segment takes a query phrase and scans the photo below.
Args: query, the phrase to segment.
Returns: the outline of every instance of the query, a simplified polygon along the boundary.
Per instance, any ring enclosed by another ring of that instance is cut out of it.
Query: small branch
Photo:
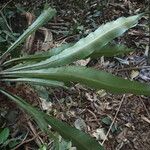
[[[139,96],[139,98],[141,101],[146,112],[149,119],[150,119],[150,114],[142,98]]]
[[[106,134],[105,138],[101,144],[103,145],[107,138],[109,134],[114,123],[116,119],[122,105],[125,98],[125,94],[124,94],[121,100],[117,111],[111,124]]]
[[[34,135],[38,138],[35,139],[38,146],[42,145],[44,143],[40,136],[38,135],[36,131],[31,122],[32,121],[28,121],[27,123],[29,126]],[[36,135],[37,135],[38,136],[36,136]]]
[[[30,142],[34,140],[38,137],[41,132],[37,133],[37,135],[33,136],[31,139],[25,140],[25,137],[22,141],[22,142],[13,149],[11,150],[16,150],[17,149],[23,145]]]

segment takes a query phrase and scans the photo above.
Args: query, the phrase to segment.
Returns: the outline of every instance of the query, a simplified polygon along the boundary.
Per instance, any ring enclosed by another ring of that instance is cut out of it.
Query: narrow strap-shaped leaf
[[[44,60],[50,58],[50,57],[58,54],[64,50],[65,49],[73,45],[74,44],[63,44],[63,45],[57,48],[54,48],[49,51],[35,54],[34,55],[30,55],[18,58],[15,58],[10,60],[3,63],[2,66],[5,67],[11,65],[15,63],[24,62],[24,61],[26,62],[30,61],[31,62],[36,61],[36,62]],[[111,57],[119,55],[128,53],[134,50],[132,49],[127,48],[125,45],[117,45],[107,44],[107,45],[101,48],[95,52],[95,50],[89,57],[93,58],[97,58],[103,56],[107,57]]]
[[[47,115],[44,113],[36,109],[30,105],[22,99],[20,97],[13,95],[12,94],[5,91],[1,89],[0,90],[1,94],[2,93],[19,105],[19,106],[25,110],[31,115],[33,116],[33,117],[37,122],[39,125],[41,122],[42,126],[43,124],[42,129],[44,128],[44,131],[48,132],[47,129],[48,124],[55,130],[63,137],[70,140],[73,144],[75,146],[79,149],[77,150],[104,150],[102,146],[93,138],[91,137],[87,134],[77,129],[72,127],[67,124],[52,117]]]
[[[48,51],[39,53],[32,55],[24,56],[19,58],[15,58],[10,60],[3,63],[2,66],[4,67],[17,63],[26,61],[25,62],[31,61],[29,62],[38,61],[36,62],[40,61],[50,58],[50,57],[58,54],[64,50],[65,49],[75,44],[69,43],[67,44],[63,44],[60,46],[56,48],[54,48]]]
[[[37,113],[37,110],[29,104],[21,99],[21,98],[15,95],[11,94],[11,93],[0,88],[0,92],[7,96],[7,97],[19,105],[19,107],[20,107],[25,110],[31,115],[32,115],[39,126],[41,130],[46,131],[44,132],[48,132],[48,128],[47,123],[46,121],[40,113]]]
[[[44,86],[59,87],[67,88],[63,82],[56,81],[52,80],[41,79],[35,78],[18,78],[16,79],[0,79],[0,81],[13,82],[23,82],[27,83],[40,85]]]
[[[128,48],[124,45],[116,45],[112,44],[114,45],[110,44],[105,45],[107,46],[102,47],[99,51],[94,52],[89,56],[92,58],[97,58],[103,56],[107,57],[111,57],[119,55],[128,53],[133,51],[133,49]]]
[[[80,131],[74,128],[73,128],[67,124],[48,116],[49,115],[44,115],[45,118],[52,127],[54,129],[60,133],[63,137],[72,141],[73,143],[77,148],[77,150],[104,150],[104,148],[99,144],[98,143],[96,140],[83,132]]]
[[[132,16],[125,18],[126,17],[122,17],[116,20],[101,26],[94,32],[91,33],[86,37],[80,40],[73,46],[69,48],[68,48],[57,55],[54,56],[46,60],[39,63],[22,67],[18,68],[19,69],[16,68],[15,70],[27,69],[28,68],[32,69],[36,69],[52,67],[56,67],[65,65],[80,59],[84,59],[86,57],[90,55],[95,51],[97,51],[102,47],[115,38],[121,35],[130,28],[135,26],[138,22],[139,19],[141,18],[142,14],[138,15]]]
[[[23,71],[3,72],[0,73],[0,75],[4,76],[15,77],[37,78],[44,79],[56,80],[65,82],[68,81],[78,82],[82,84],[86,85],[93,88],[100,89],[104,89],[114,93],[131,93],[141,95],[145,95],[150,96],[150,85],[142,83],[140,83],[136,81],[132,81],[124,79],[120,77],[117,77],[109,73],[103,71],[99,71],[95,69],[83,67],[75,66],[66,66],[68,67],[64,67],[45,69],[37,70]]]
[[[23,32],[23,34],[11,45],[8,49],[0,58],[1,59],[5,57],[3,56],[5,56],[12,51],[20,44],[31,34],[34,32],[46,22],[52,18],[56,13],[56,10],[49,7],[49,8],[43,11],[43,12],[35,21],[31,26],[29,26],[27,30]]]

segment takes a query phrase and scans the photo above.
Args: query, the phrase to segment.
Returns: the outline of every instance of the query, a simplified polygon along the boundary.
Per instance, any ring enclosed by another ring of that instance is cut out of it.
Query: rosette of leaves
[[[5,84],[12,82],[24,82],[30,84],[38,84],[43,86],[47,86],[64,87],[68,86],[68,82],[80,83],[95,89],[104,89],[113,93],[131,93],[141,95],[150,96],[150,86],[146,84],[141,83],[134,81],[127,80],[113,75],[109,73],[91,68],[70,65],[74,62],[81,59],[85,59],[89,57],[93,58],[103,56],[111,57],[115,55],[122,54],[129,52],[131,50],[122,45],[110,45],[109,43],[116,37],[120,36],[128,30],[136,25],[143,14],[132,16],[126,18],[122,17],[116,20],[105,24],[99,27],[96,31],[91,33],[86,37],[80,40],[76,43],[72,45],[72,44],[63,45],[57,48],[54,48],[48,51],[37,54],[27,56],[23,56],[18,58],[12,58],[11,55],[20,44],[23,43],[26,38],[34,32],[45,23],[49,20],[56,14],[56,10],[51,8],[47,8],[35,21],[32,25],[27,28],[24,32],[0,57],[0,82],[4,82],[2,83]],[[0,87],[0,92],[16,103],[20,107],[25,110],[28,114],[32,116],[39,126],[41,130],[47,133],[55,142],[55,149],[59,149],[58,138],[49,130],[48,125],[49,125],[65,139],[71,141],[74,146],[79,150],[101,150],[104,148],[98,142],[87,134],[74,128],[63,122],[54,118],[35,108],[28,103],[24,100],[16,95],[8,91],[2,87]]]

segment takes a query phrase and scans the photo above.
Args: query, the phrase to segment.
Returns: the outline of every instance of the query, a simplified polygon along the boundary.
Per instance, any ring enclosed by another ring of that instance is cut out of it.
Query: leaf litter
[[[106,138],[106,134],[114,118],[122,96],[107,93],[103,90],[97,91],[83,87],[85,86],[78,85],[72,86],[69,90],[57,89],[45,89],[48,94],[47,99],[43,98],[39,99],[35,91],[31,91],[30,87],[26,86],[18,85],[18,89],[20,90],[20,95],[22,95],[34,105],[40,105],[42,109],[48,113],[50,113],[60,119],[65,121],[79,129],[84,130],[101,142],[105,139],[104,148],[113,150],[118,149],[124,150],[131,149],[149,150],[150,142],[150,134],[149,117],[150,107],[149,97],[141,96],[135,96],[131,94],[126,95],[126,97],[116,118],[113,125],[117,125],[120,131],[111,130]],[[64,42],[72,42],[76,41],[80,38],[96,28],[101,24],[119,17],[130,15],[145,11],[146,1],[144,4],[139,1],[125,1],[123,0],[119,1],[114,0],[113,2],[107,1],[100,3],[96,1],[87,1],[82,5],[83,3],[72,1],[69,3],[65,2],[63,3],[59,1],[53,3],[59,12],[58,16],[36,35],[35,39],[31,43],[34,48],[33,54],[41,48],[38,47],[45,47],[41,49],[45,50],[54,47]],[[148,67],[147,60],[148,54],[144,54],[148,52],[147,48],[148,40],[146,33],[147,33],[147,29],[145,25],[147,21],[147,17],[141,21],[139,26],[131,30],[122,37],[116,39],[114,42],[124,44],[136,50],[135,52],[123,57],[115,59],[116,58],[105,58],[103,57],[95,61],[89,60],[79,61],[78,64],[85,66],[90,63],[93,67],[107,71],[122,77],[149,83],[150,81],[150,70]],[[50,143],[50,142],[45,135],[40,134],[38,139],[43,138],[44,142]],[[41,1],[35,4],[39,7],[45,1]],[[31,2],[31,7],[35,9],[35,6],[32,6],[35,2],[34,0]],[[38,39],[41,34],[45,38]],[[37,127],[33,124],[32,126],[38,131]],[[28,2],[24,2],[24,5],[28,5]],[[25,129],[30,130],[31,126]],[[31,133],[28,139],[33,136]],[[28,95],[24,95],[27,90]],[[34,99],[38,99],[37,103]],[[87,8],[82,8],[83,5]],[[46,41],[51,36],[50,40]],[[23,120],[22,124],[26,122]],[[103,122],[105,117],[105,123]],[[34,143],[37,143],[36,139]]]

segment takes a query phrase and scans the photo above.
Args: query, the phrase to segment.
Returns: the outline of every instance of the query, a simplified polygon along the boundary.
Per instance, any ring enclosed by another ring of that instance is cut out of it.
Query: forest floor
[[[103,90],[98,91],[82,86],[79,84],[73,85],[70,89],[66,90],[58,88],[50,88],[36,87],[34,91],[30,86],[22,84],[18,84],[15,91],[19,91],[23,96],[25,90],[27,93],[25,97],[35,106],[40,106],[41,109],[66,122],[73,126],[86,132],[97,139],[103,144],[106,150],[150,150],[150,97],[140,96],[136,96],[132,94],[116,95],[110,93]],[[49,33],[51,40],[49,47],[55,47],[63,43],[74,42],[85,36],[96,29],[101,25],[105,23],[116,19],[122,16],[128,16],[140,13],[148,10],[148,1],[140,0],[91,0],[82,1],[68,0],[64,1],[58,0],[47,0],[50,6],[56,8],[57,14],[55,18],[48,23],[45,27]],[[135,51],[127,55],[120,57],[108,58],[102,57],[98,59],[82,61],[78,61],[77,64],[93,67],[97,69],[104,70],[112,73],[118,76],[129,79],[150,84],[150,68],[148,62],[149,40],[148,16],[146,14],[140,21],[137,26],[131,29],[122,36],[114,40],[114,43],[119,44],[124,44],[128,47],[134,49]],[[19,150],[34,149],[41,144],[50,142],[44,134],[40,132],[32,120],[21,112],[10,103],[6,103],[2,97],[0,97],[1,104],[0,107],[0,115],[3,116],[3,123],[0,118],[0,126],[6,124],[4,125],[11,128],[12,137],[25,134],[27,135],[18,147],[14,148]],[[13,0],[8,3],[5,1],[0,2],[0,8],[2,12],[7,8],[7,10],[17,9],[17,11],[29,11],[32,15],[26,19],[25,19],[24,15],[14,14],[10,28],[16,33],[21,33],[27,26],[27,21],[37,16],[42,9],[45,1],[32,0],[31,2],[18,0]],[[32,48],[27,45],[25,45],[26,52],[30,54],[40,50],[43,33],[34,41],[32,41]]]

